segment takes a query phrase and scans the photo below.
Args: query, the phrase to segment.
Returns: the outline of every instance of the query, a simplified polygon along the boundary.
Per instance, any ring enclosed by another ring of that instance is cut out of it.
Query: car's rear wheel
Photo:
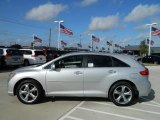
[[[129,83],[125,82],[119,82],[115,84],[111,87],[109,95],[110,100],[115,104],[119,106],[125,106],[130,105],[134,102],[135,98],[134,89]]]
[[[39,83],[33,80],[26,80],[22,82],[18,85],[18,86],[16,90],[16,93],[18,98],[22,103],[27,104],[34,104],[38,102],[41,98],[43,94],[42,88]]]

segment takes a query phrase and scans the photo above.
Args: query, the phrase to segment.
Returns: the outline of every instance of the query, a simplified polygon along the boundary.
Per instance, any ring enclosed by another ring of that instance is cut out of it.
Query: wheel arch
[[[43,87],[40,82],[35,79],[31,78],[24,78],[20,80],[15,84],[14,89],[13,93],[14,91],[13,95],[16,95],[16,90],[19,84],[24,81],[27,80],[31,80],[32,82],[32,80],[37,82],[40,86],[43,92],[45,92],[44,88]]]
[[[108,92],[108,97],[110,100],[109,96],[111,88],[117,83],[120,82],[125,82],[132,86],[134,90],[134,94],[135,94],[137,98],[139,95],[139,91],[138,91],[136,86],[132,81],[123,79],[121,80],[119,80],[113,83],[112,84],[109,89]]]

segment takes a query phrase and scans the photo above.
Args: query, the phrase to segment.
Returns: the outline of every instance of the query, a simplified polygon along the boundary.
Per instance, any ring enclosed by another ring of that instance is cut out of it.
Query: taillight
[[[143,70],[145,71],[140,71],[140,73],[142,76],[149,75],[149,70],[147,69]]]
[[[39,55],[32,55],[32,57],[37,57]]]
[[[13,56],[11,54],[7,54],[6,53],[5,58],[9,58]]]

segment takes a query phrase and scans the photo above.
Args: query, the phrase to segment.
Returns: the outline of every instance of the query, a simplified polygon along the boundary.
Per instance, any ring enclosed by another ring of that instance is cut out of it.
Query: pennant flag
[[[152,30],[151,34],[154,36],[159,36],[160,38],[160,29],[158,29],[154,27],[152,27],[152,29],[150,30]]]
[[[91,48],[90,44],[88,47],[89,48]]]
[[[92,35],[92,40],[95,42],[100,42],[100,39]]]
[[[77,46],[80,48],[82,48],[82,45],[78,43]]]
[[[107,41],[107,45],[112,46],[112,43],[111,43]]]
[[[43,40],[35,36],[34,37],[34,42],[33,40],[34,43],[39,42],[41,43],[42,41]]]
[[[115,47],[119,47],[119,45],[117,44],[115,44]]]
[[[63,41],[61,41],[61,45],[63,46],[67,46],[67,43]]]
[[[151,39],[151,45],[155,44],[154,43],[153,39],[152,41]],[[150,40],[148,39],[147,39],[147,43],[148,45]]]
[[[61,24],[60,25],[60,30],[61,32],[66,34],[69,35],[73,35],[73,32],[69,29],[65,27]]]

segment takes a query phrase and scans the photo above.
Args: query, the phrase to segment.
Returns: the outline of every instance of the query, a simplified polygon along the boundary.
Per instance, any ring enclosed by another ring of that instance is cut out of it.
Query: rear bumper
[[[151,90],[151,83],[147,80],[144,81],[143,79],[142,82],[139,83],[139,85],[137,85],[137,88],[139,92],[139,97],[146,96],[148,96],[150,94]]]

